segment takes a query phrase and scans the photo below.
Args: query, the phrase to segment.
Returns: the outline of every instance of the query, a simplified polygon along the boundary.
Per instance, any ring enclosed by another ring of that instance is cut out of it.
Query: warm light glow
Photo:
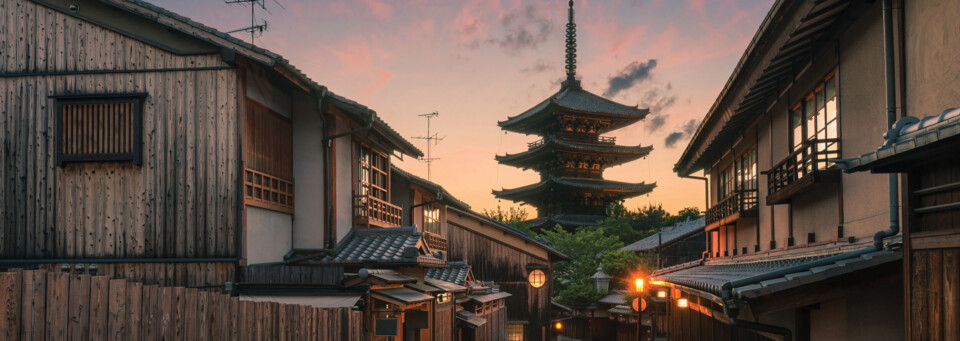
[[[635,283],[636,288],[635,288],[637,292],[642,292],[644,288],[644,280],[641,278],[637,278],[636,281],[636,285]]]
[[[659,292],[658,290],[657,296],[660,298],[665,298],[667,295],[666,291],[662,290],[660,290]]]
[[[688,306],[688,300],[684,298],[680,298],[682,299],[678,299],[678,307],[683,308],[689,307]]]
[[[650,284],[655,285],[663,285],[664,283],[663,281],[657,280],[652,280],[651,279]]]
[[[540,288],[545,284],[546,278],[545,273],[539,269],[531,271],[528,277],[528,280],[532,287],[536,288]]]
[[[562,323],[560,322],[556,322],[555,327],[557,330],[561,330],[562,328]]]

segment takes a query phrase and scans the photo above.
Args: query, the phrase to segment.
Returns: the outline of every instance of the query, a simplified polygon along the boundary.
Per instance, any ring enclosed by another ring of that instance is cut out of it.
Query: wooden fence
[[[162,287],[106,277],[18,269],[0,273],[0,340],[264,340],[359,340],[362,336],[362,313],[348,308],[329,309],[270,302],[240,301],[237,297],[185,287]]]

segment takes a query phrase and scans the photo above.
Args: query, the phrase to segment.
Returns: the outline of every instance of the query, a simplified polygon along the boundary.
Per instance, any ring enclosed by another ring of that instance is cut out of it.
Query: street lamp
[[[635,289],[638,296],[637,301],[643,301],[644,279],[640,277],[635,278]],[[637,336],[638,340],[642,340],[642,327],[641,329],[642,321],[642,310],[639,303],[637,306]]]
[[[635,283],[635,289],[637,292],[642,294],[642,293],[644,289],[644,279],[642,278],[636,278]]]

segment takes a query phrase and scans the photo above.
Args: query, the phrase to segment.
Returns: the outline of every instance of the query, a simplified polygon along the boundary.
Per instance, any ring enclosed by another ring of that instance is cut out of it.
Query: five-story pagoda
[[[566,35],[566,78],[558,92],[525,112],[497,124],[504,130],[519,133],[540,135],[542,139],[528,144],[528,151],[495,156],[499,163],[525,169],[532,169],[540,173],[540,182],[517,188],[492,191],[496,197],[529,204],[537,208],[538,218],[530,221],[535,229],[546,228],[559,224],[567,228],[595,225],[597,221],[604,218],[606,206],[613,202],[648,193],[653,190],[656,184],[618,182],[603,179],[604,169],[644,157],[652,150],[652,146],[624,146],[615,144],[615,138],[601,135],[644,119],[650,110],[620,104],[584,90],[576,78],[576,25],[574,21],[573,1],[571,0]]]

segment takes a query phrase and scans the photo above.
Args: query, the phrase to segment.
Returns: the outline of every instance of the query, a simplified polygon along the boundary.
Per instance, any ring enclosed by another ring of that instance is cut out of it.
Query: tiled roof
[[[376,289],[371,290],[371,292],[396,300],[400,301],[406,304],[412,304],[432,300],[434,297],[405,287],[394,287],[396,288]]]
[[[627,146],[596,143],[581,143],[566,141],[554,138],[547,138],[544,143],[532,149],[518,153],[494,156],[497,161],[503,164],[521,166],[530,160],[538,157],[551,156],[559,150],[606,155],[610,156],[613,162],[606,166],[613,166],[627,162],[646,156],[652,151],[653,147],[640,145],[634,146]]]
[[[616,305],[622,305],[627,302],[625,293],[618,291],[613,291],[608,295],[600,299],[598,302],[607,304]]]
[[[886,141],[877,151],[864,154],[858,157],[847,159],[837,160],[837,166],[847,173],[871,169],[896,163],[903,163],[911,161],[911,154],[921,158],[925,150],[930,151],[942,146],[946,140],[960,140],[960,108],[952,108],[944,111],[940,114],[919,119],[915,117],[904,117],[897,121],[893,128],[883,135]]]
[[[622,248],[623,250],[638,251],[642,251],[655,249],[659,246],[665,246],[700,232],[704,232],[705,224],[705,217],[678,223],[672,226],[663,227],[660,232],[647,237]]]
[[[441,260],[421,254],[419,247],[422,233],[415,231],[411,226],[401,228],[355,228],[338,244],[335,254],[313,259],[305,260],[305,264],[314,263],[337,264],[365,264],[369,263],[382,264],[442,264]]]
[[[621,104],[594,94],[587,91],[578,86],[568,86],[563,88],[559,91],[530,109],[518,115],[511,117],[504,121],[498,122],[499,126],[505,129],[531,118],[553,112],[547,109],[552,105],[572,111],[594,113],[599,113],[619,116],[634,121],[642,119],[649,113],[649,109],[641,109],[636,106],[629,106]]]
[[[626,315],[635,316],[637,315],[636,311],[633,310],[632,307],[624,305],[618,305],[608,310],[609,313],[614,314]]]
[[[527,221],[533,228],[540,229],[549,229],[558,224],[565,227],[595,226],[602,220],[606,218],[606,216],[598,215],[587,215],[565,214],[558,214],[532,219]]]
[[[780,291],[898,260],[902,258],[902,250],[888,248],[877,251],[871,247],[851,252],[831,253],[822,253],[791,258],[785,258],[769,260],[760,256],[740,261],[725,259],[708,261],[702,265],[692,262],[656,271],[651,275],[651,279],[662,280],[666,282],[712,294],[719,298],[722,294],[722,286],[726,283],[738,283],[732,289],[735,298],[752,298]]]
[[[460,293],[468,291],[466,287],[461,285],[457,285],[452,283],[440,280],[434,279],[428,277],[423,281],[427,284],[438,288],[448,292],[455,293]]]
[[[493,193],[496,197],[512,200],[521,200],[527,196],[536,194],[551,188],[558,188],[572,190],[602,190],[621,193],[625,197],[629,197],[636,196],[648,193],[656,187],[655,183],[651,184],[641,183],[629,183],[610,180],[575,178],[559,178],[551,177],[540,182],[516,188],[510,189],[494,190]]]
[[[440,280],[463,286],[470,272],[471,268],[466,261],[459,261],[457,262],[448,262],[446,263],[448,267],[444,268],[427,268],[425,277]]]
[[[395,173],[408,181],[417,185],[442,194],[442,200],[450,205],[463,209],[470,209],[470,206],[464,202],[456,198],[440,185],[412,174],[398,167],[394,164],[391,164],[391,170]]]

